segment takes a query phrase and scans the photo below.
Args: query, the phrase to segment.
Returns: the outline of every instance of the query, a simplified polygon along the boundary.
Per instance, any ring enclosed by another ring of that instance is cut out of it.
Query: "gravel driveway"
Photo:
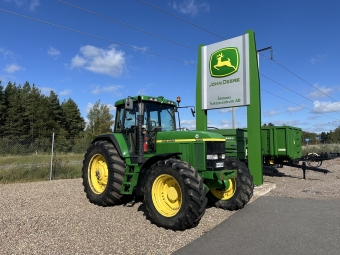
[[[176,232],[159,228],[148,221],[144,215],[144,209],[142,203],[137,203],[132,207],[121,206],[107,207],[99,207],[92,204],[86,199],[80,179],[73,179],[32,183],[0,185],[0,240],[1,254],[170,254],[203,234],[235,213],[214,208],[208,208],[199,225],[192,229]],[[265,183],[276,183],[276,188],[266,195],[271,196],[279,196],[300,198],[333,199],[340,203],[340,158],[329,161],[325,161],[322,167],[333,172],[326,175],[307,171],[307,180],[302,179],[302,170],[289,167],[285,167],[278,170],[285,176],[264,176]],[[255,201],[256,196],[251,201]]]

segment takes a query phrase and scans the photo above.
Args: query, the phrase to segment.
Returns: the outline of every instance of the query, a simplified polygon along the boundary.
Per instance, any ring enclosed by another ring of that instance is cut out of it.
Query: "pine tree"
[[[68,134],[68,138],[75,138],[80,132],[84,131],[85,125],[85,121],[83,117],[81,117],[80,111],[77,105],[72,99],[68,99],[66,102],[65,99],[61,105],[61,107],[63,114],[63,122],[62,126],[64,127]]]
[[[4,121],[5,116],[6,112],[7,105],[6,101],[7,103],[6,97],[3,86],[1,84],[1,79],[0,82],[0,138],[3,137]]]
[[[10,138],[20,138],[25,136],[24,110],[22,100],[22,90],[21,85],[17,87],[15,83],[13,85],[10,81],[6,87],[5,91],[5,95],[7,99],[7,107],[5,116],[4,121],[4,135]]]
[[[55,94],[55,92],[51,90],[48,99],[48,109],[47,109],[49,116],[46,124],[48,130],[53,132],[53,129],[56,134],[60,131],[63,119],[61,106],[57,94]]]

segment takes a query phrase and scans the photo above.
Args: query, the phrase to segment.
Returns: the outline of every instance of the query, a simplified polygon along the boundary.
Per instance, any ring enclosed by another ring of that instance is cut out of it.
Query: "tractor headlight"
[[[207,155],[207,160],[212,160],[225,159],[225,154],[210,154],[212,155]]]
[[[217,160],[218,159],[218,155],[217,154],[213,154],[211,155],[207,155],[207,159],[210,160]]]

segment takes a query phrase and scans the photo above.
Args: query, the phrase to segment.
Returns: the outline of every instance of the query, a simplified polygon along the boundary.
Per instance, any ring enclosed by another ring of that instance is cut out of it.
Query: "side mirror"
[[[125,101],[125,109],[131,110],[132,108],[133,110],[133,99],[131,98],[126,98]]]
[[[191,109],[192,116],[195,117],[195,110],[193,108],[189,108]]]

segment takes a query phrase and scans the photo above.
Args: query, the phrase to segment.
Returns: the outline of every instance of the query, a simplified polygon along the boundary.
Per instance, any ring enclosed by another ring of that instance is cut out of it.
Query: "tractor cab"
[[[117,109],[115,122],[114,133],[122,133],[128,145],[130,154],[137,154],[140,148],[147,154],[156,152],[156,138],[158,132],[167,131],[175,131],[176,129],[175,112],[177,111],[176,104],[174,101],[167,100],[161,97],[136,96],[138,97],[131,97],[124,100],[117,101],[115,105]]]

